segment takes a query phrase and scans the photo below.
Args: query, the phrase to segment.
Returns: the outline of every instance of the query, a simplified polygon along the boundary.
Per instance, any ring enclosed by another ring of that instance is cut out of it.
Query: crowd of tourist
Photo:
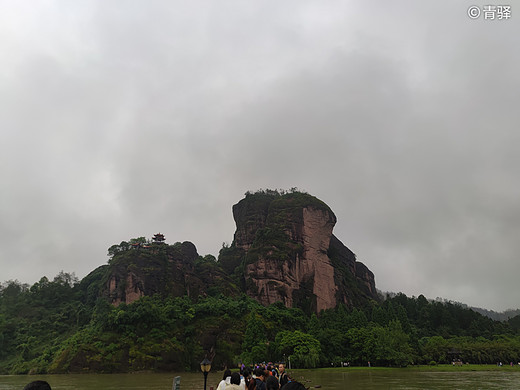
[[[243,364],[240,368],[240,371],[232,372],[228,369],[224,371],[223,377],[216,389],[217,390],[303,390],[307,389],[302,384],[289,377],[285,370],[285,365],[282,363],[276,365],[269,363],[267,364],[260,364],[254,367],[247,367]]]

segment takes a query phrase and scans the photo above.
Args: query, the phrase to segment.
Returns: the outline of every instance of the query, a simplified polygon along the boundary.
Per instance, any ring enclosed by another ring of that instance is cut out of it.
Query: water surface
[[[387,370],[354,370],[347,368],[339,371],[319,370],[292,370],[294,377],[310,389],[331,390],[345,390],[349,389],[378,390],[388,389],[403,390],[469,390],[520,389],[520,366],[518,371],[481,371],[435,372],[403,369]],[[137,374],[94,374],[72,375],[16,376],[0,376],[0,390],[20,390],[30,381],[40,379],[46,380],[50,383],[53,390],[168,390],[172,389],[173,379],[177,375],[181,376],[181,390],[202,390],[204,381],[202,373],[173,373],[161,374],[139,373]],[[208,390],[210,386],[216,388],[222,376],[222,372],[211,372],[208,377]]]
[[[426,389],[437,390],[445,389],[456,390],[465,390],[520,389],[520,369],[516,371],[468,371],[452,372],[424,371],[403,369],[383,370],[351,370],[347,368],[342,371],[317,370],[295,371],[296,379],[304,383],[306,387],[337,390],[356,389],[379,390],[385,389],[408,390],[422,390]]]

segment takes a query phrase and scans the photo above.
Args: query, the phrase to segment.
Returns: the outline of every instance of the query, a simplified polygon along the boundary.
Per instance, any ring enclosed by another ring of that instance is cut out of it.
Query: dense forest
[[[83,372],[121,372],[145,370],[195,370],[207,351],[214,351],[213,367],[218,368],[244,363],[291,360],[292,367],[315,367],[337,365],[346,362],[357,365],[400,366],[415,364],[450,363],[454,358],[471,363],[520,362],[520,318],[516,317],[506,322],[497,322],[460,305],[447,302],[429,301],[423,296],[411,297],[400,294],[350,310],[341,305],[317,314],[305,314],[302,310],[275,304],[265,307],[245,295],[228,297],[218,294],[195,298],[146,296],[130,304],[111,305],[99,294],[103,271],[101,267],[80,281],[63,271],[52,280],[44,277],[32,287],[12,280],[0,285],[0,374]],[[200,257],[201,264],[215,260]]]

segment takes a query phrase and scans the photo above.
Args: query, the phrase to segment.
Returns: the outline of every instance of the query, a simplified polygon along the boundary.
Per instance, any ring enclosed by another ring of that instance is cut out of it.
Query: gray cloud
[[[28,7],[13,1],[2,1],[0,20],[0,49],[5,53],[0,72],[0,181],[1,280],[16,279],[29,283],[63,270],[74,271],[81,277],[106,261],[106,247],[129,238],[161,231],[170,242],[192,240],[201,254],[217,254],[222,241],[231,241],[234,230],[231,208],[248,189],[301,187],[329,204],[339,219],[334,233],[374,272],[379,289],[451,299],[499,310],[515,306],[519,224],[518,134],[519,54],[514,48],[519,26],[514,13],[509,21],[470,20],[466,13],[469,3],[454,4],[444,1],[419,6],[409,2],[263,2],[203,2],[196,5],[158,1],[142,2],[54,1]]]

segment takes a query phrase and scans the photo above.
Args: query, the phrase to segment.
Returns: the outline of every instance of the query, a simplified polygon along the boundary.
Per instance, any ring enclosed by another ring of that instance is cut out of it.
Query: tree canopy
[[[403,366],[409,364],[448,363],[454,358],[473,363],[494,363],[498,361],[520,361],[520,338],[517,319],[510,320],[512,324],[494,321],[466,308],[447,302],[429,301],[422,296],[410,298],[402,294],[387,298],[383,303],[350,310],[342,306],[309,316],[298,308],[287,308],[278,303],[265,307],[247,296],[231,297],[219,296],[166,298],[159,296],[146,296],[129,305],[112,306],[100,295],[103,273],[101,269],[78,281],[74,275],[62,272],[51,280],[45,277],[31,286],[11,280],[0,285],[0,374],[80,372],[122,372],[144,370],[196,370],[202,356],[210,349],[216,353],[212,365],[217,369],[243,362],[247,364],[263,361],[287,361],[290,357],[292,367],[315,367],[337,365],[343,362],[358,365]],[[203,263],[215,260],[201,258]]]

